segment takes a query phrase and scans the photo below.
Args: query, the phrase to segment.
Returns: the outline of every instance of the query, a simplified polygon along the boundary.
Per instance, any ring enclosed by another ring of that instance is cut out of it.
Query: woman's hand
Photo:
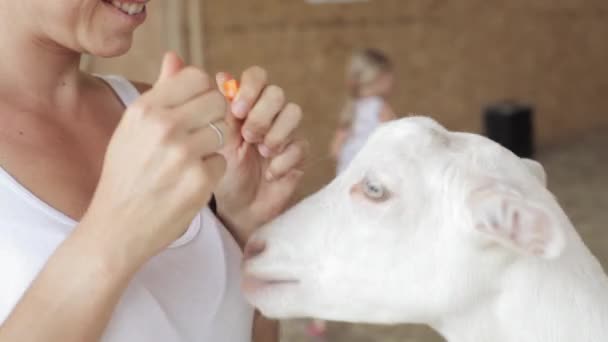
[[[127,109],[108,147],[100,181],[91,205],[85,217],[91,221],[108,223],[100,233],[100,238],[109,240],[127,254],[126,259],[134,262],[138,266],[149,258],[162,250],[183,234],[198,211],[207,204],[225,169],[225,159],[217,152],[220,148],[218,134],[208,124],[213,123],[224,132],[225,143],[230,143],[229,131],[224,120],[227,113],[227,104],[222,94],[216,90],[208,76],[197,68],[185,67],[175,54],[167,54],[164,59],[161,74],[156,84]]]
[[[215,192],[220,217],[236,236],[242,246],[254,230],[283,211],[296,188],[303,174],[300,168],[307,154],[308,146],[306,141],[293,138],[302,118],[302,110],[298,105],[288,102],[282,88],[269,84],[266,71],[259,67],[251,67],[244,72],[241,79],[241,86],[231,106],[232,113],[229,124],[235,131],[237,138],[222,151],[227,161],[227,168],[225,176]],[[231,76],[221,73],[216,77],[220,87]]]

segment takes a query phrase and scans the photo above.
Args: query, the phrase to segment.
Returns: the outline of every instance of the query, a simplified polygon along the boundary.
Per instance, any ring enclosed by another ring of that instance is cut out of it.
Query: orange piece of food
[[[224,82],[223,86],[223,90],[224,94],[229,100],[233,100],[237,93],[239,89],[239,87],[238,82],[234,79],[232,79],[225,82]]]

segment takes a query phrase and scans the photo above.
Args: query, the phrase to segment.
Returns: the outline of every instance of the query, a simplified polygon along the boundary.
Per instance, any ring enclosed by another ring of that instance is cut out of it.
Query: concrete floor
[[[557,197],[591,250],[599,258],[605,269],[608,269],[608,130],[585,137],[579,141],[566,145],[547,149],[539,152],[538,158],[545,167],[548,175],[549,187]],[[354,325],[338,323],[330,323],[327,342],[439,342],[443,340],[429,329],[422,327],[401,326],[385,327]],[[283,323],[282,342],[295,342],[314,341],[304,334],[305,321],[292,321]]]

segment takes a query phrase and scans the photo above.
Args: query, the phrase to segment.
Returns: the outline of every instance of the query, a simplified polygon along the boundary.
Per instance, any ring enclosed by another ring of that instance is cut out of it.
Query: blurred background
[[[483,112],[488,105],[507,99],[532,106],[534,157],[545,165],[551,187],[592,250],[606,267],[608,262],[608,2],[601,0],[521,0],[499,1],[475,0],[254,0],[174,0],[150,2],[148,22],[139,30],[134,47],[128,55],[115,59],[86,58],[82,67],[95,73],[118,73],[139,81],[153,82],[158,72],[162,53],[169,49],[175,50],[191,63],[203,67],[210,72],[227,71],[237,76],[247,66],[258,64],[269,70],[273,82],[282,86],[291,100],[303,106],[306,117],[301,131],[312,141],[312,156],[306,168],[307,173],[296,199],[316,191],[335,176],[335,163],[328,157],[328,147],[337,125],[340,111],[345,99],[344,68],[353,50],[368,47],[380,49],[392,59],[395,67],[396,87],[388,101],[400,116],[414,113],[430,115],[450,129],[485,133]],[[402,326],[394,327],[357,326],[331,323],[326,338],[330,341],[442,341],[426,328]],[[305,321],[284,323],[283,342],[310,341],[305,332]],[[516,130],[514,138],[525,138]]]

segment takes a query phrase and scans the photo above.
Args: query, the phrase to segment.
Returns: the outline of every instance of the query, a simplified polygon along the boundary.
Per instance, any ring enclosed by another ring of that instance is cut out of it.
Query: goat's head
[[[496,276],[512,263],[525,258],[540,260],[558,257],[565,246],[564,230],[560,228],[561,210],[545,187],[544,170],[535,162],[519,158],[497,144],[479,135],[450,132],[429,118],[411,117],[389,123],[378,129],[347,170],[326,187],[294,207],[259,231],[246,247],[243,288],[248,299],[270,317],[316,317],[332,320],[379,323],[427,323],[439,314],[452,310],[463,310],[480,296],[494,290]]]

